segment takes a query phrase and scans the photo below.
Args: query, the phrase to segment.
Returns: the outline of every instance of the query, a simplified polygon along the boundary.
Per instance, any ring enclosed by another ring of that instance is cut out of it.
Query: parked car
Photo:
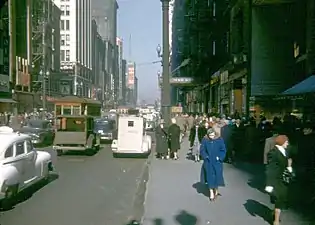
[[[13,129],[8,127],[0,127],[0,201],[3,208],[11,207],[14,202],[14,198],[19,192],[44,179],[48,179],[51,170],[53,170],[52,159],[51,155],[47,152],[35,150],[32,143],[30,136],[18,133],[14,133]]]
[[[100,118],[102,119],[96,119],[94,122],[94,132],[99,134],[101,141],[111,141],[115,139],[117,135],[117,130],[115,121],[108,119]]]
[[[22,128],[18,129],[19,132],[30,136],[33,144],[35,144],[39,145],[44,144],[50,145],[53,143],[54,137],[54,132],[52,124],[49,120],[27,120],[25,124],[23,124]]]

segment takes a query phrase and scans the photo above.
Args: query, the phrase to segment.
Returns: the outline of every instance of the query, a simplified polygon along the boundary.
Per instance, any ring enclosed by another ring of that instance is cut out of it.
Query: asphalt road
[[[33,193],[32,196],[16,205],[15,208],[9,211],[1,212],[0,217],[0,225],[103,225],[124,225],[137,214],[142,214],[133,209],[138,208],[137,204],[142,204],[141,200],[136,198],[143,198],[145,186],[144,184],[147,174],[147,159],[135,158],[121,158],[113,159],[109,146],[105,146],[95,156],[72,155],[66,155],[59,157],[54,156],[55,166],[59,176],[48,184]],[[52,151],[50,148],[46,148],[47,151]]]

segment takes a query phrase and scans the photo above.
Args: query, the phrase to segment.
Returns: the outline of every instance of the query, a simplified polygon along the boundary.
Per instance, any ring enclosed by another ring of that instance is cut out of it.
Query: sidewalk
[[[200,171],[201,163],[196,163],[190,160],[186,159],[186,155],[188,147],[188,141],[186,137],[182,144],[182,148],[179,155],[180,157],[179,161],[168,160],[166,161],[153,159],[150,168],[150,177],[147,186],[147,190],[145,204],[145,210],[142,225],[264,225],[268,224],[268,207],[271,208],[268,195],[248,185],[248,181],[253,178],[250,174],[238,169],[231,165],[225,165],[224,172],[226,187],[220,189],[221,196],[217,201],[213,203],[205,196],[206,190],[201,190],[203,186],[199,184]],[[296,214],[290,211],[284,211],[282,214],[282,224],[289,225],[310,225],[310,222],[301,222],[302,219]]]

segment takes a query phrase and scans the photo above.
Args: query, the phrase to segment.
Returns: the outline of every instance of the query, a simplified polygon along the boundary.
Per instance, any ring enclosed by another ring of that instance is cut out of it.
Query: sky
[[[139,92],[138,97],[140,101],[145,101],[148,103],[153,103],[160,96],[159,91],[157,75],[158,71],[161,71],[161,64],[148,64],[158,60],[156,49],[157,45],[161,44],[162,36],[162,21],[161,4],[160,0],[117,0],[119,5],[118,14],[118,36],[123,39],[123,51],[124,59],[134,61],[136,62],[136,75],[138,79]],[[129,39],[131,34],[131,42]],[[129,54],[131,49],[131,55]],[[147,65],[140,65],[145,64]]]

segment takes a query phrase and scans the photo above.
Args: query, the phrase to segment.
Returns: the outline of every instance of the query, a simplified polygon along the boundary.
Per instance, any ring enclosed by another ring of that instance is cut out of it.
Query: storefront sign
[[[189,77],[174,77],[170,79],[170,83],[173,84],[192,84],[193,82],[193,78]]]

